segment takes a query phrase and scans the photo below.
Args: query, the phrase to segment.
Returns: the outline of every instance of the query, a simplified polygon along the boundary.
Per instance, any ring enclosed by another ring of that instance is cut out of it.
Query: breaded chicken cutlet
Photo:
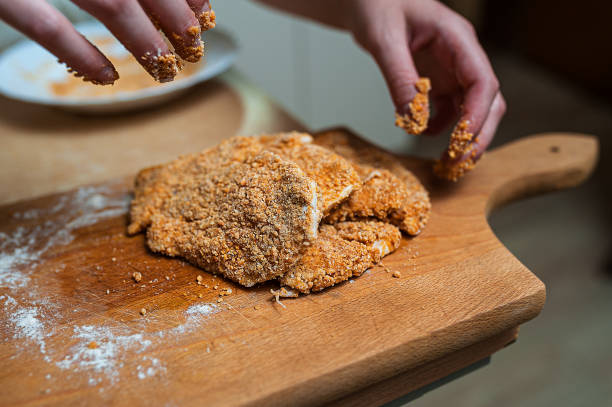
[[[253,137],[234,137],[198,154],[187,155],[167,164],[142,170],[136,178],[134,199],[130,211],[131,221],[127,231],[132,234],[146,230],[147,244],[151,250],[171,256],[179,256],[204,269],[224,276],[246,286],[279,278],[285,295],[318,291],[362,273],[398,247],[401,239],[400,229],[416,235],[427,221],[429,206],[427,194],[416,178],[389,155],[382,153],[366,153],[365,146],[353,145],[336,134],[318,136],[315,144],[311,135],[293,132]]]
[[[245,286],[249,286],[281,276],[289,270],[306,247],[315,239],[320,217],[315,205],[316,186],[297,166],[268,151],[263,151],[243,160],[212,169],[203,169],[201,156],[188,156],[138,177],[131,213],[130,234],[146,228],[147,244],[152,251],[170,256],[179,256],[200,267],[221,274]]]

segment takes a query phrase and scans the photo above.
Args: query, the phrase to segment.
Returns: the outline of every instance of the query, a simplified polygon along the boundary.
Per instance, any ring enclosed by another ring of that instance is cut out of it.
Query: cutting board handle
[[[511,201],[535,194],[560,189],[576,186],[585,180],[593,171],[597,162],[599,145],[596,137],[587,135],[566,133],[547,133],[526,137],[498,148],[483,156],[478,166],[480,187],[485,187],[488,198],[486,209],[487,214],[492,210]]]

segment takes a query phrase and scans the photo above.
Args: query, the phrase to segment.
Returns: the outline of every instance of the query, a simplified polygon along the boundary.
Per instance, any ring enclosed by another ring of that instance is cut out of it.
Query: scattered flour
[[[129,350],[140,353],[149,348],[152,342],[139,333],[135,334],[116,333],[116,329],[105,326],[88,326],[75,326],[73,338],[78,339],[79,343],[70,349],[70,354],[55,364],[61,369],[89,373],[89,384],[94,385],[100,383],[102,377],[95,373],[103,373],[113,384],[118,376],[118,369],[123,366],[120,353]]]
[[[19,308],[11,315],[10,319],[14,326],[15,327],[14,338],[23,338],[37,343],[42,354],[46,354],[46,348],[45,337],[49,335],[45,331],[42,323],[39,318],[39,310],[35,307],[30,307],[28,308]]]
[[[187,309],[185,313],[191,319],[196,319],[200,317],[212,314],[216,312],[218,308],[215,304],[209,303],[205,303],[203,304],[197,304],[192,306]]]
[[[145,354],[156,350],[153,341],[164,337],[164,343],[201,328],[209,316],[221,310],[216,304],[210,303],[191,305],[182,316],[182,322],[175,326],[151,332],[144,325],[139,332],[118,321],[109,320],[102,326],[86,325],[69,327],[56,325],[57,316],[78,311],[77,309],[65,310],[41,293],[36,283],[35,272],[49,250],[68,244],[75,238],[74,232],[81,227],[90,226],[104,219],[125,215],[129,206],[129,195],[110,196],[111,190],[105,187],[84,187],[61,197],[48,209],[35,209],[13,214],[14,219],[32,221],[16,228],[9,233],[0,232],[0,299],[9,327],[4,331],[14,339],[23,340],[17,344],[17,353],[32,351],[25,343],[34,343],[45,361],[71,375],[75,373],[86,378],[89,385],[96,386],[105,383],[115,384],[119,379],[127,351],[138,363],[134,375],[141,379],[164,375],[166,371],[163,361]],[[71,333],[72,344],[67,348],[65,343],[47,342],[48,338],[66,329]],[[51,374],[46,374],[47,381],[51,378]]]
[[[35,236],[28,236],[26,229],[19,226],[11,236],[0,232],[0,287],[18,288],[26,285],[29,279],[22,273],[16,270],[18,267],[32,262],[38,259],[38,253],[31,248],[35,243]]]
[[[155,335],[161,338],[168,336],[176,336],[191,332],[200,327],[205,318],[206,317],[215,313],[220,310],[215,303],[205,303],[203,304],[198,304],[190,306],[185,312],[186,318],[185,322],[177,326],[167,330],[160,330]]]
[[[137,365],[137,372],[138,378],[142,380],[151,377],[166,373],[166,369],[161,363],[159,359],[145,356],[143,360],[144,363],[149,363],[149,366]]]
[[[61,369],[88,374],[88,384],[93,385],[100,384],[105,377],[113,384],[118,380],[120,368],[124,366],[122,361],[124,352],[129,351],[138,354],[150,349],[152,345],[152,339],[161,338],[178,337],[182,334],[190,332],[201,326],[206,317],[219,311],[218,307],[211,303],[191,305],[185,312],[185,322],[175,327],[148,333],[132,333],[124,326],[80,326],[74,327],[73,339],[79,342],[70,349],[68,356],[55,364]],[[145,356],[137,367],[137,376],[142,379],[163,373],[167,370],[159,359]],[[94,347],[89,345],[95,343]]]
[[[0,300],[4,301],[5,308],[10,307],[12,307],[17,305],[17,303],[14,298],[11,297],[7,295],[0,295]]]
[[[54,221],[47,220],[43,223],[31,227],[19,226],[10,234],[0,232],[0,288],[5,287],[11,289],[22,288],[29,284],[29,276],[38,262],[49,249],[56,246],[66,245],[74,239],[73,231],[79,228],[92,225],[103,219],[124,215],[127,211],[129,206],[129,196],[113,197],[102,194],[111,192],[108,187],[84,187],[78,189],[70,195],[61,196],[50,209],[35,209],[13,214],[13,218],[30,220],[35,219],[43,219],[51,215],[57,215]]]

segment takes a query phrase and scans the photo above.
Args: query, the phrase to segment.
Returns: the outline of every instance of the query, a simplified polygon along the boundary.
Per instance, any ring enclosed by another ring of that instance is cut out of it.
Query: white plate
[[[0,93],[10,98],[32,103],[47,105],[80,112],[101,113],[123,111],[153,105],[176,96],[196,84],[211,78],[229,69],[234,62],[237,55],[237,46],[230,36],[215,29],[204,33],[205,51],[204,62],[192,68],[192,73],[188,76],[181,77],[181,74],[172,82],[136,90],[120,91],[106,95],[61,95],[51,89],[53,84],[67,79],[66,67],[58,63],[56,58],[42,47],[30,40],[23,41],[11,47],[0,55]],[[77,24],[76,29],[88,38],[112,37],[107,29],[96,21]],[[125,58],[127,50],[113,38],[100,46],[101,50],[111,57]],[[121,79],[121,69],[118,69],[120,77],[118,83],[129,78]],[[98,86],[84,82],[82,86]]]

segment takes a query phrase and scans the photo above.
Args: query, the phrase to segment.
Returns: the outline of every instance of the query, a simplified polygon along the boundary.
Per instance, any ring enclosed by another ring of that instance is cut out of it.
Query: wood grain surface
[[[387,379],[371,385],[340,399],[327,403],[331,407],[341,407],[345,406],[358,407],[378,406],[391,402],[403,401],[402,396],[409,395],[413,397],[412,392],[417,390],[421,392],[424,386],[446,377],[451,374],[485,359],[489,356],[512,343],[518,338],[518,326],[502,332],[491,337],[450,353],[439,358],[428,362]]]
[[[141,405],[309,405],[330,402],[380,383],[384,379],[416,376],[411,385],[423,385],[424,366],[435,366],[443,361],[475,358],[489,342],[491,352],[514,338],[516,327],[539,314],[545,300],[545,286],[498,241],[486,222],[487,213],[503,203],[534,193],[577,185],[591,173],[597,157],[597,140],[586,136],[553,134],[522,139],[485,155],[476,169],[457,185],[437,181],[431,176],[430,161],[406,157],[403,162],[420,177],[431,193],[433,212],[427,228],[418,238],[404,238],[398,250],[361,277],[319,293],[277,303],[271,301],[271,282],[248,290],[201,271],[181,261],[151,254],[145,248],[143,236],[127,237],[125,231],[130,178],[0,207],[0,399],[3,405],[71,405],[90,404]],[[426,382],[437,379],[445,366],[428,375]],[[131,278],[135,271],[143,275],[139,284]],[[220,290],[230,288],[232,294],[219,298]],[[401,279],[391,277],[394,270],[401,271]],[[197,276],[202,275],[202,286],[196,283]]]

